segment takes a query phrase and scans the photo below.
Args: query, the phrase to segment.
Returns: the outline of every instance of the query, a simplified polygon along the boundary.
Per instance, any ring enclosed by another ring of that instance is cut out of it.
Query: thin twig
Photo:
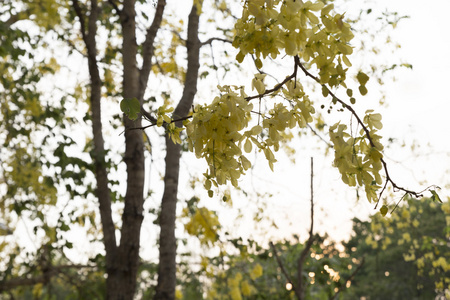
[[[244,99],[247,101],[249,101],[253,99],[260,98],[264,96],[272,93],[279,90],[281,88],[288,82],[292,79],[295,78],[296,78],[297,70],[298,63],[296,62],[299,60],[298,56],[295,56],[294,59],[295,63],[294,66],[294,70],[292,74],[287,77],[281,82],[276,85],[271,89],[265,91],[264,93],[252,96],[249,96]]]
[[[200,43],[200,47],[204,46],[205,45],[212,44],[213,41],[220,41],[226,43],[230,43],[231,45],[232,41],[227,39],[216,37],[212,37],[205,41]]]
[[[150,125],[148,125],[140,127],[127,128],[127,130],[144,130],[146,129],[157,125],[156,121],[153,123],[153,120],[155,120],[151,115],[149,115],[152,119],[148,121],[152,122]],[[172,120],[169,123],[164,121],[163,123],[163,127],[164,126],[168,124],[174,123],[186,120],[192,118],[192,116],[187,116],[185,117],[184,117]]]
[[[75,12],[79,19],[80,25],[80,29],[82,36],[83,39],[86,43],[87,38],[86,37],[87,34],[86,29],[84,16],[81,8],[79,4],[78,0],[73,0],[73,5]]]
[[[326,85],[321,83],[319,78],[311,74],[303,65],[298,59],[296,63],[305,74],[308,78],[309,77],[313,79],[328,91],[328,93],[332,96],[334,100],[338,102],[346,109],[351,112],[351,113],[357,120],[358,124],[362,127],[369,142],[372,147],[376,148],[369,130],[365,125],[359,116],[352,107],[336,96]],[[387,166],[385,161],[381,156],[380,160],[383,165],[385,171],[386,179],[386,183],[379,195],[379,199],[377,204],[381,198],[383,192],[384,192],[387,182],[389,182],[393,187],[395,189],[403,191],[408,194],[412,195],[417,198],[419,198],[423,196],[421,192],[417,192],[398,186],[392,179],[389,174]]]
[[[315,135],[321,140],[330,148],[334,147],[320,135],[318,133],[310,124],[307,124],[308,127],[313,133]]]
[[[158,1],[154,17],[152,23],[147,30],[145,40],[142,46],[143,50],[142,51],[143,61],[142,66],[140,70],[139,77],[139,95],[138,99],[140,100],[144,97],[145,91],[147,87],[149,75],[152,67],[152,60],[153,56],[155,39],[158,32],[160,28],[163,17],[164,11],[166,4],[166,0],[158,0]]]
[[[156,125],[157,121],[158,120],[154,117],[141,106],[140,111],[141,113],[144,117],[146,119],[154,125]]]
[[[119,8],[117,4],[114,0],[108,0],[108,1],[113,8],[116,12],[119,17],[122,17],[122,13],[123,14],[121,10]]]
[[[298,288],[300,291],[300,295],[299,300],[304,299],[305,290],[306,286],[303,282],[303,265],[305,260],[308,255],[313,243],[315,239],[313,234],[314,222],[314,201],[313,179],[314,175],[313,168],[313,157],[311,157],[311,173],[310,178],[311,176],[310,191],[310,204],[311,202],[310,211],[310,216],[311,220],[308,240],[304,248],[301,253],[297,264]]]
[[[292,286],[292,288],[299,299],[301,299],[300,296],[300,291],[298,291],[296,284],[293,282],[289,274],[285,268],[280,258],[273,242],[270,242],[269,244],[272,250],[278,265],[286,278],[287,282],[291,284]]]
[[[358,273],[364,264],[365,261],[363,257],[361,262],[355,270],[345,282],[344,284],[339,287],[337,292],[329,299],[331,300],[335,300],[341,291],[342,291],[347,287],[347,283],[352,281],[357,273]]]

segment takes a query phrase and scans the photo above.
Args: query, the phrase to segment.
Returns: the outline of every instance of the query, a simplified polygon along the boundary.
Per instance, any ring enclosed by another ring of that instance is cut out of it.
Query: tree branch
[[[305,74],[306,76],[311,78],[321,85],[321,86],[325,88],[335,101],[339,102],[344,108],[351,112],[351,113],[357,120],[358,124],[362,127],[369,142],[371,146],[375,148],[375,145],[371,136],[369,129],[365,125],[359,116],[352,107],[339,98],[328,88],[326,84],[321,84],[320,79],[310,73],[303,65],[298,58],[296,64]],[[379,195],[379,201],[388,183],[391,183],[394,189],[400,190],[417,198],[419,198],[423,196],[422,192],[417,192],[398,186],[392,179],[389,174],[387,166],[385,161],[382,156],[380,160],[383,165],[385,171],[386,179],[386,183],[381,191]]]
[[[310,191],[310,205],[311,203],[310,212],[310,216],[311,220],[309,233],[309,237],[307,242],[299,257],[297,266],[298,286],[300,296],[299,300],[304,299],[305,291],[305,285],[303,281],[303,265],[306,258],[311,248],[314,241],[313,229],[314,227],[314,216],[313,185],[313,179],[314,175],[313,170],[313,159],[311,156],[311,173],[310,178],[311,176]]]
[[[175,228],[177,197],[179,182],[180,161],[181,153],[181,145],[173,143],[168,134],[165,135],[166,147],[164,186],[164,191],[161,204],[160,223],[160,250],[158,272],[158,281],[154,300],[173,299],[176,285],[176,247]],[[173,113],[173,118],[177,119],[176,126],[181,127],[182,125],[180,119],[187,118],[197,91],[198,71],[200,66],[199,62],[200,42],[198,38],[199,24],[199,14],[197,10],[197,5],[194,3],[188,18],[187,39],[186,45],[187,49],[187,67],[183,92],[182,96]]]
[[[364,257],[361,262],[355,270],[345,282],[344,284],[339,287],[337,292],[329,299],[331,300],[336,300],[340,292],[342,292],[346,287],[347,283],[352,281],[357,273],[358,273],[364,264],[365,260],[364,261]]]
[[[281,82],[276,85],[271,89],[265,91],[264,93],[252,96],[246,97],[245,100],[248,101],[253,100],[251,99],[261,98],[278,90],[283,87],[284,83],[285,84],[297,76],[297,69],[299,60],[298,56],[295,56],[294,59],[295,64],[294,65],[294,70],[292,74],[287,77]]]
[[[151,115],[148,111],[145,110],[143,106],[141,106],[140,111],[141,113],[144,117],[146,119],[153,124],[149,125],[151,126],[146,126],[139,128],[130,128],[133,129],[145,129],[152,126],[156,125],[157,121],[157,119]]]
[[[157,33],[161,25],[162,20],[166,2],[165,0],[158,0],[157,4],[154,18],[151,25],[147,31],[146,38],[143,44],[143,54],[142,52],[143,59],[143,63],[142,67],[140,71],[139,80],[139,95],[138,99],[141,100],[143,99],[148,82],[148,80],[152,64],[152,60],[154,48],[154,44]]]
[[[79,18],[80,26],[80,31],[82,35],[83,40],[86,44],[87,40],[87,35],[85,21],[84,17],[85,17],[79,4],[79,1],[77,0],[72,0],[73,4],[73,7],[78,18]]]
[[[272,250],[278,265],[286,278],[287,281],[292,285],[292,289],[293,289],[298,299],[301,299],[301,293],[298,289],[297,285],[293,282],[289,274],[285,268],[283,263],[278,255],[277,251],[273,242],[270,242],[269,244]]]
[[[80,21],[80,28],[83,40],[87,50],[88,65],[91,89],[90,96],[90,107],[92,118],[92,127],[94,147],[93,159],[97,184],[96,193],[99,203],[106,255],[107,265],[111,265],[114,260],[115,253],[117,248],[115,233],[115,226],[112,219],[111,202],[111,194],[108,185],[108,174],[105,165],[105,155],[104,140],[102,130],[101,103],[101,91],[102,83],[97,62],[97,45],[96,41],[97,25],[99,11],[97,0],[91,0],[91,5],[88,19],[87,30],[84,16],[78,0],[73,0],[73,8]]]
[[[71,265],[52,266],[45,270],[42,275],[31,277],[23,277],[15,278],[8,280],[0,282],[0,293],[13,289],[17,287],[26,286],[30,286],[41,283],[43,284],[47,283],[53,277],[58,275],[68,269],[96,268],[98,266],[92,265],[70,264]]]
[[[319,78],[311,74],[304,66],[300,61],[299,57],[296,55],[294,58],[295,64],[293,73],[289,76],[285,78],[282,82],[276,85],[271,89],[265,91],[264,93],[244,98],[248,101],[253,100],[251,99],[261,98],[278,90],[282,88],[282,86],[292,79],[296,78],[297,72],[297,66],[303,71],[306,76],[311,78],[325,88],[335,101],[339,102],[344,108],[351,112],[352,115],[356,118],[359,125],[364,129],[365,135],[368,140],[370,145],[375,148],[375,145],[369,130],[365,125],[359,116],[353,108],[335,95],[328,87],[326,84],[322,84]],[[380,160],[382,164],[385,171],[386,181],[384,186],[379,195],[379,201],[383,193],[388,183],[389,183],[393,186],[394,190],[403,191],[407,194],[411,195],[417,198],[423,197],[422,192],[418,192],[407,189],[398,185],[394,182],[390,176],[385,160],[381,156]]]
[[[281,82],[277,84],[271,89],[266,90],[264,93],[256,95],[246,97],[245,100],[248,101],[254,99],[263,97],[277,91],[283,87],[286,83],[293,79],[296,79],[297,75],[297,69],[299,66],[306,76],[311,78],[318,83],[324,88],[328,91],[329,95],[333,96],[333,100],[338,102],[353,115],[356,119],[358,124],[362,127],[366,137],[368,140],[371,147],[376,147],[369,130],[367,126],[363,122],[363,121],[352,107],[339,98],[330,90],[326,84],[322,84],[319,78],[311,74],[304,66],[300,61],[299,57],[295,55],[294,60],[294,70],[292,74],[288,76]],[[400,186],[395,183],[391,177],[388,170],[386,162],[382,156],[380,160],[382,164],[385,171],[386,181],[378,197],[378,203],[382,195],[386,188],[389,183],[393,186],[394,190],[403,191],[407,194],[411,195],[417,198],[419,198],[423,196],[422,192],[416,192]],[[217,38],[212,38],[207,41],[200,44],[202,45],[210,43],[214,40],[228,41],[223,39]],[[144,129],[155,125],[151,123],[151,125],[134,129]],[[185,119],[184,117],[174,121],[177,122]]]
[[[200,43],[200,47],[203,47],[201,46],[212,44],[213,41],[220,41],[226,43],[230,43],[231,45],[232,41],[227,39],[215,37],[212,37],[205,41]]]
[[[186,43],[188,59],[186,74],[186,79],[184,85],[183,94],[181,99],[173,113],[173,117],[179,121],[176,121],[177,126],[181,127],[181,119],[186,118],[192,106],[194,98],[197,92],[198,71],[200,66],[199,62],[200,42],[198,38],[199,22],[199,18],[196,6],[194,3],[192,10],[189,15],[188,34]]]
[[[122,15],[122,10],[120,10],[117,4],[114,0],[108,0],[108,4],[109,2],[110,4],[116,12],[119,17],[121,18],[123,14]]]

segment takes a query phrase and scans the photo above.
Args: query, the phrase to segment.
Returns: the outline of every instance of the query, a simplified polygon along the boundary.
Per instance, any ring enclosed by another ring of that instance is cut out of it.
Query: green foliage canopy
[[[441,205],[430,199],[408,199],[404,204],[396,208],[391,217],[383,217],[380,212],[371,217],[369,221],[362,221],[354,219],[353,236],[346,245],[348,253],[354,257],[365,257],[366,262],[355,279],[349,292],[355,297],[370,297],[370,299],[433,299],[439,296],[448,298],[450,279],[450,254],[449,250],[450,224],[450,203],[446,202]]]

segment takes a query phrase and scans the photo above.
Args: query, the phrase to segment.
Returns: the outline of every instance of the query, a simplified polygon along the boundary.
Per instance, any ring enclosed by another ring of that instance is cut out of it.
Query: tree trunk
[[[145,163],[143,137],[142,131],[137,130],[125,130],[125,153],[124,158],[127,168],[127,188],[124,201],[124,211],[122,217],[122,223],[120,244],[118,248],[113,266],[108,273],[107,286],[107,299],[133,299],[136,288],[136,280],[139,264],[140,232],[141,226],[143,219],[143,191],[145,175]],[[122,51],[123,63],[123,98],[139,98],[139,72],[136,59],[137,55],[135,12],[135,0],[127,0],[123,2],[123,8],[121,12],[121,19],[123,39]],[[140,127],[141,123],[140,119],[133,121],[124,116],[124,122],[125,128]]]
[[[87,24],[85,18],[88,12],[84,12],[77,0],[73,0],[72,4],[76,14],[79,18],[81,35],[86,46],[91,89],[90,96],[93,137],[93,141],[94,147],[92,157],[95,168],[95,175],[97,184],[96,191],[96,195],[99,201],[99,207],[103,232],[106,257],[106,271],[108,275],[107,282],[107,291],[109,291],[116,274],[117,265],[117,244],[115,234],[115,226],[112,219],[110,191],[108,185],[107,171],[105,161],[105,153],[104,140],[102,131],[101,92],[102,83],[97,62],[97,48],[96,39],[98,15],[99,10],[97,0],[92,0]]]
[[[85,23],[85,15],[77,0],[73,0],[73,6],[80,20],[81,33],[87,49],[88,55],[89,70],[91,82],[91,111],[93,123],[94,149],[93,157],[97,184],[97,196],[99,200],[100,210],[106,255],[106,299],[133,299],[136,287],[136,279],[139,263],[140,230],[143,218],[144,155],[144,149],[142,132],[125,130],[125,142],[126,146],[124,160],[127,166],[127,189],[124,202],[124,211],[122,217],[122,224],[120,246],[117,246],[115,234],[115,226],[112,220],[111,203],[104,152],[105,153],[101,116],[101,88],[102,84],[97,63],[96,37],[98,14],[99,10],[97,0],[92,0],[87,25]],[[135,0],[126,0],[123,4],[123,8],[120,12],[123,34],[123,98],[139,97],[139,73],[136,62],[137,50],[135,31]],[[133,122],[125,117],[124,122],[126,128],[141,126],[139,120]]]
[[[166,165],[164,182],[165,186],[162,200],[160,220],[160,249],[158,273],[158,281],[154,300],[175,299],[176,276],[176,244],[175,231],[176,211],[177,197],[181,151],[181,146],[172,142],[170,138],[166,134],[166,156],[165,161]],[[196,5],[193,6],[189,16],[187,45],[188,59],[188,64],[185,83],[182,97],[173,114],[174,120],[187,116],[192,105],[194,97],[197,91],[197,83],[199,64],[199,53],[200,43],[198,37],[198,30],[199,16],[197,13]],[[181,122],[177,122],[177,126],[181,126]]]

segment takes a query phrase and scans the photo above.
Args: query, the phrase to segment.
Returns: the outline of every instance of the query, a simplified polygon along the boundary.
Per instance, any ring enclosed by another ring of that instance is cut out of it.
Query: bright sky
[[[392,11],[396,11],[401,15],[407,15],[411,18],[402,20],[392,35],[394,40],[400,43],[402,48],[397,52],[401,60],[413,64],[413,70],[396,70],[396,81],[386,83],[386,90],[388,107],[382,110],[384,126],[382,136],[395,138],[397,144],[406,143],[406,148],[390,147],[384,151],[390,168],[390,174],[399,185],[415,190],[420,190],[432,184],[442,187],[441,194],[444,200],[448,195],[450,164],[450,142],[448,138],[450,127],[448,120],[448,114],[450,110],[450,96],[447,91],[450,65],[450,36],[447,31],[450,26],[450,19],[445,15],[450,9],[450,1],[444,0],[426,2],[420,1],[384,0],[375,2],[380,7],[385,7]],[[417,145],[413,153],[410,147],[413,143]],[[401,194],[391,201],[397,201]],[[373,211],[370,206],[369,213]]]
[[[450,35],[448,31],[450,20],[447,15],[450,10],[450,0],[439,0],[430,2],[399,0],[373,1],[380,10],[388,9],[411,17],[401,21],[392,35],[394,41],[400,43],[402,47],[397,53],[401,61],[413,64],[413,70],[399,69],[395,72],[396,81],[386,83],[385,87],[388,105],[386,108],[372,107],[382,112],[384,127],[381,133],[384,137],[391,137],[395,139],[395,144],[385,150],[386,159],[389,165],[390,175],[398,185],[418,191],[432,184],[442,187],[440,194],[444,200],[449,196],[450,148],[449,134],[450,130],[449,114],[450,110],[450,97],[448,90],[450,75]],[[265,238],[287,237],[294,233],[299,233],[302,239],[305,239],[309,224],[309,191],[310,157],[315,156],[315,192],[314,197],[316,204],[316,229],[320,232],[326,232],[338,240],[347,237],[351,229],[351,217],[356,216],[364,218],[375,212],[373,204],[369,204],[362,191],[360,200],[356,204],[356,193],[341,182],[338,172],[330,167],[330,158],[325,159],[315,151],[313,146],[299,149],[296,159],[297,163],[294,167],[285,159],[280,158],[274,175],[264,166],[258,166],[253,174],[265,190],[280,191],[273,198],[268,200],[273,210],[270,214],[276,216],[278,228]],[[389,202],[394,203],[401,199],[402,194],[398,193]],[[253,229],[244,225],[241,232],[249,234]],[[415,143],[414,153],[409,148]],[[398,147],[405,142],[405,148]],[[372,103],[376,103],[376,99],[372,99]]]
[[[401,15],[409,15],[410,19],[402,20],[393,34],[393,39],[403,46],[398,52],[403,61],[413,64],[413,70],[396,70],[397,81],[385,84],[388,106],[382,109],[384,127],[382,131],[382,136],[395,138],[397,144],[406,143],[406,149],[394,146],[386,149],[385,153],[390,169],[390,174],[399,185],[418,190],[434,183],[442,187],[441,194],[444,200],[448,195],[450,164],[450,124],[448,115],[450,111],[450,96],[448,90],[450,75],[450,35],[448,31],[450,20],[447,15],[450,10],[450,0],[432,0],[427,2],[416,0],[376,0],[374,5],[396,11]],[[275,167],[276,173],[271,173],[263,160],[243,181],[244,185],[251,182],[261,186],[260,191],[272,191],[275,195],[268,200],[269,204],[267,210],[280,228],[272,231],[265,237],[266,241],[280,237],[289,237],[294,233],[298,233],[303,241],[309,226],[310,174],[310,156],[315,158],[314,194],[317,232],[328,233],[336,240],[346,238],[351,230],[351,217],[356,216],[363,218],[375,212],[372,205],[367,202],[363,193],[356,204],[356,192],[343,184],[337,171],[331,167],[331,157],[324,158],[306,138],[301,143],[296,159],[297,163],[293,166],[288,159],[278,156],[279,162]],[[152,251],[143,253],[144,257],[152,257],[156,254],[153,245],[156,236],[153,223],[143,226],[143,243],[144,251]],[[243,235],[258,234],[250,223],[242,222],[238,232]],[[205,198],[211,208],[220,209],[219,197],[211,199]],[[221,214],[221,221],[231,224],[235,222],[234,216]],[[414,155],[409,148],[414,141],[419,146]],[[235,199],[234,204],[245,208],[246,202]],[[403,195],[399,194],[391,201],[397,201]],[[182,226],[178,225],[178,229],[182,231]],[[199,167],[199,171],[203,171],[203,167]]]
[[[436,0],[427,2],[419,1],[377,1],[402,14],[408,15],[412,18],[401,21],[393,37],[403,46],[399,52],[401,58],[413,65],[413,71],[404,70],[398,73],[396,82],[392,82],[386,86],[389,96],[389,106],[384,114],[385,131],[410,143],[414,140],[423,148],[419,150],[420,156],[411,158],[393,153],[393,158],[404,162],[404,168],[415,169],[416,180],[427,180],[429,184],[436,184],[442,187],[441,193],[446,196],[450,195],[444,188],[449,185],[448,174],[450,170],[450,142],[449,138],[450,126],[448,115],[450,111],[450,95],[448,91],[450,76],[450,36],[447,31],[450,26],[450,20],[446,14],[450,9],[450,1],[444,0]],[[421,174],[422,170],[426,170],[426,174]]]
[[[393,147],[384,150],[390,169],[390,174],[399,185],[418,190],[432,184],[439,185],[442,189],[440,193],[445,200],[449,196],[450,148],[449,131],[450,95],[448,91],[450,76],[450,35],[448,31],[450,20],[447,15],[450,10],[450,1],[446,0],[425,1],[390,0],[374,1],[379,8],[385,7],[402,15],[409,15],[409,19],[402,20],[393,34],[393,39],[403,46],[398,52],[403,61],[413,64],[413,70],[396,71],[397,82],[387,82],[386,87],[388,107],[382,110],[384,127],[381,133],[385,137],[397,138],[397,143],[406,142],[406,148]],[[348,219],[353,214],[360,216],[375,212],[362,195],[359,205],[355,206],[353,199],[338,199],[332,195],[345,195],[354,199],[354,194],[341,192],[347,188],[339,181],[338,175],[324,178],[317,174],[319,180],[315,198],[319,206],[323,206],[324,218],[318,217],[321,230],[327,231],[334,237],[338,238],[346,235],[351,228]],[[409,148],[414,141],[419,147],[413,155]],[[303,222],[306,231],[309,220],[305,212]],[[298,206],[298,210],[306,210],[304,206]],[[308,168],[302,171],[308,176]],[[338,192],[327,188],[338,188]],[[308,166],[308,158],[303,165]],[[301,205],[307,204],[306,198]]]
[[[450,36],[447,31],[450,21],[445,15],[450,9],[450,1],[442,0],[425,3],[421,1],[391,0],[372,1],[382,12],[387,8],[391,11],[396,11],[401,15],[410,15],[409,19],[402,20],[392,35],[393,40],[403,45],[397,53],[400,61],[413,64],[413,70],[395,70],[396,82],[386,82],[385,88],[388,106],[384,108],[376,107],[377,99],[371,99],[372,107],[383,114],[384,127],[381,133],[384,137],[391,137],[395,139],[395,144],[385,150],[386,159],[389,164],[390,175],[398,185],[414,190],[420,190],[434,183],[442,187],[441,194],[444,200],[449,194],[444,188],[450,183],[447,179],[450,171],[450,141],[447,137],[450,129],[446,114],[450,111],[450,97],[446,89],[448,84],[450,64]],[[272,174],[263,158],[242,181],[241,186],[249,189],[252,184],[260,192],[271,192],[275,195],[267,200],[268,206],[265,212],[273,218],[278,228],[270,231],[262,239],[266,242],[279,238],[290,237],[295,233],[300,235],[301,241],[306,239],[310,221],[309,209],[310,197],[310,156],[314,157],[314,174],[315,226],[316,232],[327,233],[335,240],[346,239],[351,231],[351,219],[356,216],[364,219],[375,212],[374,205],[367,202],[363,191],[360,192],[360,200],[356,201],[356,192],[343,184],[337,170],[331,167],[332,157],[324,158],[321,151],[317,151],[317,139],[302,139],[297,153],[295,166],[281,154],[277,156],[278,161]],[[236,215],[224,210],[220,203],[220,197],[208,198],[205,194],[202,200],[209,208],[221,211],[219,215],[222,223],[235,227],[236,233],[244,237],[250,236],[260,240],[258,225],[249,220],[236,220]],[[245,198],[235,198],[233,202],[235,206],[246,209],[249,205]],[[400,193],[389,199],[390,203],[396,203],[403,195]],[[184,161],[191,162],[196,159],[185,154]],[[153,233],[144,227],[143,231],[151,238]],[[410,150],[412,143],[416,144],[415,153]],[[199,166],[197,171],[204,172],[204,166]],[[182,226],[178,226],[179,232],[182,232]],[[404,148],[395,145],[400,145],[404,143]]]

